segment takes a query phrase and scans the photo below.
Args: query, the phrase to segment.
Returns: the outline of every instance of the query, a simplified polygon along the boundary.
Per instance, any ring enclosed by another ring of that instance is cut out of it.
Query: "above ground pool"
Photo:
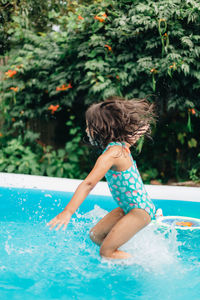
[[[171,218],[164,225],[156,221],[153,222],[120,248],[132,254],[132,258],[125,260],[116,260],[110,261],[103,259],[99,256],[99,249],[89,238],[89,229],[108,212],[117,206],[109,194],[106,183],[99,183],[73,216],[66,230],[50,231],[46,224],[64,208],[71,197],[73,192],[80,181],[0,173],[0,300],[30,300],[34,299],[49,300],[57,299],[62,300],[74,299],[89,300],[95,299],[106,300],[122,300],[126,299],[147,300],[200,300],[200,230],[191,226],[186,227],[191,221],[182,219],[184,217],[197,219],[194,227],[198,227],[198,219],[200,219],[200,188],[157,187],[147,186],[146,187],[157,208],[161,208],[164,216],[176,216],[180,217],[179,224],[186,229],[178,228]]]

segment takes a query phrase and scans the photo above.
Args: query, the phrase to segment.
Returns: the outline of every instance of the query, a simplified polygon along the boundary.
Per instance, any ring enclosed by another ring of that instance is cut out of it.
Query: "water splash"
[[[108,263],[110,266],[114,264],[131,265],[136,265],[141,267],[145,270],[149,272],[164,272],[164,269],[179,263],[179,247],[182,243],[177,240],[177,232],[174,227],[164,230],[160,230],[157,224],[151,224],[145,228],[138,233],[126,243],[120,249],[129,253],[132,255],[132,258],[124,260],[112,260],[102,259],[102,263]],[[105,216],[108,212],[95,204],[94,209],[85,214],[81,216],[82,219],[86,219],[90,222],[92,226]]]
[[[184,239],[180,240],[180,233],[174,228],[160,228],[157,223],[152,223],[137,234],[120,248],[132,254],[132,259],[107,262],[99,256],[99,247],[91,242],[88,231],[103,217],[109,212],[95,205],[94,209],[86,213],[78,213],[71,220],[66,231],[51,231],[45,226],[45,222],[1,222],[1,233],[0,238],[1,244],[5,246],[0,249],[1,263],[0,272],[1,278],[9,285],[3,286],[4,291],[11,286],[22,287],[22,295],[26,287],[31,295],[44,295],[42,299],[60,298],[65,297],[67,287],[71,287],[67,295],[70,300],[75,292],[76,298],[89,299],[86,290],[96,296],[103,292],[102,299],[128,299],[129,295],[136,298],[142,295],[141,300],[146,300],[150,289],[154,299],[168,299],[162,297],[166,292],[166,286],[171,287],[167,295],[171,300],[175,294],[180,293],[181,300],[187,299],[190,287],[194,285],[193,294],[196,295],[199,290],[197,287],[199,278],[199,265],[193,260],[198,259],[197,252],[199,247],[197,235],[195,244],[188,232],[184,232]],[[190,257],[194,262],[189,261],[187,256],[183,258],[183,247],[187,248],[184,254],[190,253]],[[16,277],[10,278],[10,274],[17,274]],[[183,282],[187,291],[182,291]],[[190,279],[195,272],[196,279]],[[186,242],[187,234],[189,237]]]

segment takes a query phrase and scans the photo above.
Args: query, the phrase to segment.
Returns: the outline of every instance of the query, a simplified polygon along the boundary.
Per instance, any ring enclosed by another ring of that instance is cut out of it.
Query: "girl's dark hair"
[[[133,141],[135,136],[144,135],[150,137],[151,131],[150,125],[155,123],[156,115],[154,111],[154,105],[150,103],[145,99],[136,99],[126,100],[116,97],[114,97],[103,102],[93,104],[87,109],[86,114],[86,120],[89,133],[95,145],[96,145],[102,149],[106,147],[109,142],[120,142],[124,141],[132,145],[134,144]],[[144,133],[144,125],[147,129]]]

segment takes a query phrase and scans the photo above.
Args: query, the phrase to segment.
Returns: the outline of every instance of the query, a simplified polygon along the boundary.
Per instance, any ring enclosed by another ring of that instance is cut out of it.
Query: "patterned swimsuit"
[[[150,215],[152,219],[155,217],[155,207],[149,196],[146,191],[140,175],[135,161],[133,159],[131,153],[130,155],[131,159],[133,163],[131,167],[124,171],[115,171],[110,169],[105,176],[108,183],[109,188],[114,199],[120,207],[124,210],[126,215],[131,209],[138,208],[143,209]],[[124,142],[120,143],[121,142],[112,142],[107,145],[103,153],[112,146],[119,145],[123,147],[126,147]]]

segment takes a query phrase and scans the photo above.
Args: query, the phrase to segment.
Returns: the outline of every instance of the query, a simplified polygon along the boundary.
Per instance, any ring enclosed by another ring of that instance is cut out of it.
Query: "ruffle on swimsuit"
[[[135,208],[139,208],[144,210],[150,215],[152,219],[155,218],[155,213],[156,209],[145,188],[141,177],[138,170],[136,163],[133,159],[130,152],[130,156],[133,163],[131,167],[124,171],[115,171],[110,169],[105,175],[109,188],[114,199],[120,207],[124,210],[125,214],[126,214],[131,210]],[[116,145],[119,145],[126,148],[125,142],[119,143],[121,142],[112,142],[107,145],[103,153],[109,148]]]

